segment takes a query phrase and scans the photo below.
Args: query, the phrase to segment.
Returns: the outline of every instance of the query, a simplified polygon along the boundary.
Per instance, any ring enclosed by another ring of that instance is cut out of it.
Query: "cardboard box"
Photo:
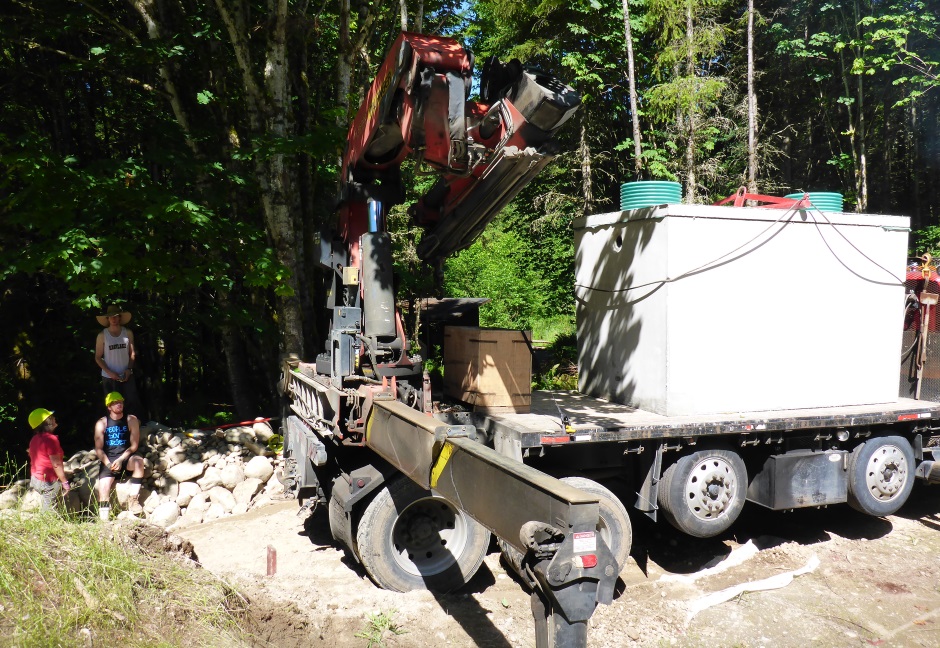
[[[528,413],[531,403],[531,333],[526,331],[453,326],[446,326],[444,337],[444,387],[445,395],[465,403],[478,411]]]

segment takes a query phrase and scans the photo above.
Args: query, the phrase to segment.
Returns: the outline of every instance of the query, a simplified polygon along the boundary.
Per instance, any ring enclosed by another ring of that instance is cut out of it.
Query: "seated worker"
[[[94,432],[95,452],[101,463],[98,479],[98,493],[99,515],[102,520],[108,520],[110,513],[110,495],[115,476],[125,469],[132,470],[128,499],[128,511],[135,515],[143,511],[138,499],[145,466],[143,458],[135,455],[139,445],[140,430],[138,418],[133,415],[124,416],[124,398],[119,392],[110,392],[104,400],[109,413],[97,421]]]

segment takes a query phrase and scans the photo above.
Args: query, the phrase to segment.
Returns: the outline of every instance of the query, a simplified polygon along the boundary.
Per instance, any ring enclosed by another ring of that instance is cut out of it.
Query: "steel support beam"
[[[532,604],[538,648],[581,648],[587,644],[587,623],[598,603],[610,604],[617,572],[615,559],[602,538],[596,534],[599,518],[599,499],[502,454],[474,440],[477,431],[474,426],[449,425],[394,400],[375,399],[367,419],[365,444],[412,480],[448,500],[525,556],[514,568],[533,590]]]
[[[473,440],[475,433],[474,427],[449,425],[393,400],[376,400],[366,428],[366,445],[421,486],[432,490],[463,510],[479,523],[523,553],[529,548],[520,541],[519,532],[528,521],[539,521],[566,532],[595,531],[599,517],[599,506],[597,498],[522,463],[512,460]]]

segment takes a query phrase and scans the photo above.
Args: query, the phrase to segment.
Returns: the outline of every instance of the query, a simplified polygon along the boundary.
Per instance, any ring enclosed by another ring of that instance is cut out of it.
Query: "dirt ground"
[[[861,646],[909,647],[940,646],[940,488],[918,485],[906,506],[895,516],[873,519],[841,506],[776,514],[749,503],[734,528],[722,537],[705,540],[693,539],[641,517],[634,517],[634,547],[631,562],[623,569],[613,605],[599,607],[592,618],[588,643],[591,647],[650,646],[694,647]],[[479,573],[462,592],[441,596],[427,592],[393,593],[377,589],[358,566],[332,544],[325,510],[317,511],[305,527],[294,502],[285,502],[181,532],[205,567],[236,585],[252,601],[256,645],[286,648],[303,646],[370,647],[367,635],[375,630],[366,615],[387,614],[404,634],[385,633],[381,638],[387,648],[435,645],[534,648],[535,642],[528,595],[501,562],[494,543]],[[774,577],[787,581],[787,573],[804,568],[808,570],[777,589],[741,592],[709,607],[703,597],[739,585]],[[276,575],[266,576],[268,546],[276,552]]]

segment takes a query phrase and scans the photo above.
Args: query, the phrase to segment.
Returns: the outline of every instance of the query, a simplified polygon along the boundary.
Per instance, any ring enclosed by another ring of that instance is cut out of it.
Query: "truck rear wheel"
[[[596,531],[603,539],[608,546],[617,561],[619,570],[623,570],[630,555],[632,540],[632,526],[626,509],[619,498],[612,492],[602,485],[592,480],[581,477],[567,477],[560,480],[599,498],[600,517]]]
[[[743,508],[746,494],[747,477],[744,462],[735,452],[728,450],[705,450],[682,457],[664,472],[660,483],[658,501],[665,518],[675,528],[691,536],[704,538],[716,536],[728,529],[735,521]]]
[[[434,496],[403,475],[387,483],[366,507],[358,523],[357,546],[360,560],[372,580],[381,588],[401,592],[419,589],[447,592],[463,586],[473,577],[482,563],[489,545],[491,533],[445,499]]]
[[[912,447],[907,440],[899,436],[886,436],[869,439],[855,448],[848,461],[848,504],[858,511],[875,516],[885,516],[895,513],[907,500],[913,487],[913,472],[915,461]]]

